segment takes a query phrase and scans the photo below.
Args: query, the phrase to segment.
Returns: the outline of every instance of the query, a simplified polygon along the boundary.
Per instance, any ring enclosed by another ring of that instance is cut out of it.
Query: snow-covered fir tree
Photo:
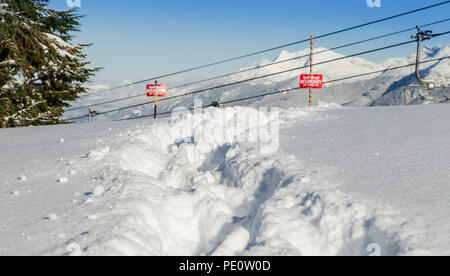
[[[72,44],[73,33],[78,31],[80,17],[75,9],[61,11],[48,8],[48,0],[0,0],[0,127],[15,127],[35,125],[45,125],[65,123],[61,118],[64,108],[86,91],[83,85],[99,68],[90,68],[83,50],[89,44]]]

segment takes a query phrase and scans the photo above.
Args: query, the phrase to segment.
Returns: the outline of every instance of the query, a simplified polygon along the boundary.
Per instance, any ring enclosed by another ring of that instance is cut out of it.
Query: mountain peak
[[[282,50],[279,55],[275,58],[273,62],[277,62],[301,57],[308,58],[309,58],[310,50],[309,48],[295,52],[290,52],[286,50]],[[329,49],[322,47],[318,47],[313,50],[314,53],[329,51]],[[337,53],[330,51],[330,53],[334,53],[334,54],[338,55]]]
[[[450,45],[439,45],[431,47],[428,45],[426,45],[423,47],[422,54],[428,58],[437,58],[446,56],[450,55]]]

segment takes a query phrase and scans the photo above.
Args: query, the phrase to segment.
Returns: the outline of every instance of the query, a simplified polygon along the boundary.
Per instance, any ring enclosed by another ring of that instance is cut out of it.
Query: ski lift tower
[[[438,86],[435,81],[431,80],[423,80],[420,74],[421,54],[422,46],[422,42],[426,40],[430,40],[434,36],[430,30],[426,31],[421,30],[420,26],[417,26],[417,34],[412,36],[412,40],[413,39],[417,40],[417,45],[416,64],[415,75],[418,83],[411,84],[405,88],[404,95],[404,105],[407,105],[408,103],[407,95],[410,88],[416,88],[421,100],[429,102],[433,101],[433,98],[426,94],[431,91],[441,90],[441,94],[444,100],[439,101],[442,103],[450,101],[449,97],[445,95],[446,86]]]

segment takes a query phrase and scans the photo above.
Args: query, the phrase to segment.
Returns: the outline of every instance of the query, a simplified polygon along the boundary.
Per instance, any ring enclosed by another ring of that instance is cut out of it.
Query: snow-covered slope
[[[247,107],[205,110],[202,121],[192,116],[181,118],[0,130],[0,255],[80,255],[367,255],[380,248],[382,255],[450,255],[450,172],[450,125],[441,123],[450,121],[450,105],[403,107],[345,108],[323,105],[312,109],[285,109],[268,113]],[[276,130],[278,121],[281,134],[256,143],[251,134],[260,129]],[[254,119],[232,133],[236,115]],[[192,141],[190,129],[203,134],[203,140]],[[234,140],[244,133],[247,140]]]
[[[403,105],[403,92],[406,86],[416,82],[414,74],[414,67],[409,67],[328,84],[324,89],[314,91],[314,104],[321,102],[336,103],[346,106],[356,107],[361,106],[380,106]],[[298,70],[250,82],[208,91],[195,96],[178,98],[173,100],[160,103],[160,111],[169,111],[178,106],[192,106],[196,97],[201,98],[204,103],[211,103],[219,98],[224,101],[262,94],[284,89],[298,87],[300,73],[309,73],[309,68]],[[309,49],[294,53],[284,51],[273,61],[263,60],[240,70],[244,72],[221,79],[208,82],[169,92],[168,96],[178,95],[223,84],[270,74],[290,69],[309,65]],[[356,57],[325,64],[315,66],[315,72],[323,74],[326,81],[382,70],[389,68],[415,63],[415,53],[403,58],[392,58],[378,64],[365,60],[361,57]],[[141,97],[126,101],[95,107],[96,111],[104,111],[150,101],[145,95],[145,83],[109,93],[88,96],[76,103],[75,106],[80,106],[107,101],[132,95],[142,95]],[[256,106],[302,107],[307,105],[308,96],[306,90],[299,90],[295,92],[282,95],[263,97],[233,104],[240,105],[247,104]],[[422,74],[424,78],[435,80],[439,84],[446,84],[450,78],[450,60],[446,59],[439,62],[429,63],[422,65]],[[111,113],[106,116],[100,116],[99,119],[117,119],[152,113],[151,106],[138,107],[117,113]],[[422,54],[422,60],[427,60],[445,57],[450,55],[450,45],[445,46],[425,47]],[[324,48],[318,48],[314,58],[316,64],[325,61],[342,57],[344,56]],[[196,80],[178,79],[163,80],[169,84],[169,88],[179,84],[193,82]],[[85,109],[66,113],[66,118],[75,117],[81,114],[87,114]],[[271,63],[291,59],[297,57],[301,58],[267,67],[261,67]],[[261,68],[251,71],[246,69],[260,67]],[[450,91],[446,91],[446,95],[450,96]],[[92,88],[102,87],[96,85]]]

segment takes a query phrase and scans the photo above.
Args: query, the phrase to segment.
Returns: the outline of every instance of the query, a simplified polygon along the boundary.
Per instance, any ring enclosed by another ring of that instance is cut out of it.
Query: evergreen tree
[[[45,125],[67,123],[60,118],[64,108],[69,106],[69,102],[77,99],[81,93],[87,92],[83,85],[100,68],[89,68],[89,62],[85,61],[86,56],[82,51],[89,44],[71,44],[72,34],[78,30],[80,17],[75,9],[60,11],[48,8],[48,0],[0,0],[0,127],[12,127],[36,125]]]

